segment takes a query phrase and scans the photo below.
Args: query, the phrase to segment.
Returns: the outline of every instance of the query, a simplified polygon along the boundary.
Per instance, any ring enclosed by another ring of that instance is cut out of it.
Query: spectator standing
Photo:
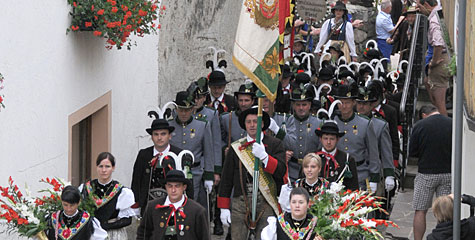
[[[391,16],[392,4],[390,0],[383,0],[381,3],[381,10],[378,14],[376,20],[376,31],[378,47],[384,57],[389,59],[392,51],[392,46],[385,41],[390,38],[392,33],[396,30],[396,28],[393,23]]]
[[[429,0],[423,1],[418,0],[417,7],[420,12],[428,16],[429,21],[428,42],[433,48],[433,56],[428,65],[428,79],[429,93],[432,102],[437,108],[440,113],[447,116],[445,92],[449,86],[450,75],[447,67],[450,61],[445,47],[445,43],[438,19],[437,15],[437,11],[442,9],[438,4],[436,0]]]
[[[420,240],[423,238],[426,228],[426,217],[427,211],[431,206],[434,193],[437,197],[451,193],[451,164],[452,142],[452,120],[438,112],[436,106],[430,105],[421,107],[420,112],[422,120],[416,123],[413,129],[409,144],[409,156],[418,158],[418,172],[414,181],[414,194],[413,207],[415,211],[413,224],[414,234],[414,240]]]
[[[352,61],[357,61],[356,47],[355,47],[353,27],[347,20],[348,15],[348,11],[345,4],[341,1],[337,1],[335,5],[331,10],[335,17],[329,19],[324,22],[321,28],[319,41],[316,47],[314,52],[321,55],[324,46],[328,44],[330,46],[328,43],[331,39],[331,42],[338,41],[342,47],[342,49],[346,56],[349,63],[350,55]]]

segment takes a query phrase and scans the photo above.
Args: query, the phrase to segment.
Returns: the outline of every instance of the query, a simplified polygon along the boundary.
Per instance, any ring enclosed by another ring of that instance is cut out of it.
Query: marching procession
[[[454,201],[452,186],[452,119],[446,108],[451,84],[449,50],[437,11],[442,10],[438,0],[381,0],[366,6],[377,8],[374,25],[375,38],[356,43],[360,29],[374,26],[350,14],[349,0],[324,1],[322,21],[303,17],[304,8],[298,8],[298,0],[260,1],[243,0],[231,63],[224,60],[226,52],[212,47],[213,58],[201,64],[207,75],[196,75],[176,92],[174,98],[138,117],[146,119],[150,124],[143,127],[143,133],[153,144],[134,153],[133,169],[126,168],[131,183],[114,180],[116,166],[126,165],[113,150],[101,150],[90,168],[97,174],[75,186],[46,179],[54,188],[53,201],[61,209],[50,208],[44,216],[46,222],[38,234],[38,239],[185,240],[231,239],[236,240],[265,240],[384,239],[386,227],[399,227],[390,217],[402,184],[408,157],[417,158],[418,172],[414,181],[413,220],[414,239],[451,239]],[[418,80],[423,82],[431,103],[417,109],[418,116],[411,132],[405,132],[403,112],[409,85]],[[475,218],[462,221],[462,239],[475,239]],[[226,70],[231,64],[243,73],[237,88],[232,89]],[[431,207],[438,224],[435,229],[426,229],[426,216]],[[427,34],[420,41],[418,23],[422,17],[427,21]],[[9,198],[14,185],[10,178],[10,188],[0,187],[3,196]],[[424,42],[423,56],[415,56],[417,41]],[[475,208],[475,198],[465,194],[461,200]],[[413,69],[417,57],[425,62],[419,72]],[[11,215],[4,213],[0,217],[11,222]],[[46,199],[34,201],[40,205],[48,204]],[[2,199],[2,208],[8,209]],[[296,15],[295,5],[301,15]]]

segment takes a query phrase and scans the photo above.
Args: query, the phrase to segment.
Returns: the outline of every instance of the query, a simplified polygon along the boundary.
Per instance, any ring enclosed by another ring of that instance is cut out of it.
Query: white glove
[[[370,185],[370,189],[372,193],[376,193],[377,189],[377,182],[370,182],[369,185]]]
[[[270,126],[268,128],[275,134],[277,134],[278,133],[280,128],[277,124],[275,120],[272,118],[270,118]]]
[[[390,191],[394,189],[395,185],[395,180],[393,176],[387,176],[385,179],[385,185],[386,191]]]
[[[213,181],[211,180],[205,180],[204,182],[205,190],[208,192],[206,193],[211,193],[212,191],[213,185]]]
[[[253,155],[261,160],[264,164],[266,167],[268,160],[268,155],[265,150],[265,146],[261,143],[253,143],[252,151]]]
[[[221,211],[220,218],[222,223],[224,226],[229,227],[231,222],[231,214],[229,209],[222,208],[220,209]]]

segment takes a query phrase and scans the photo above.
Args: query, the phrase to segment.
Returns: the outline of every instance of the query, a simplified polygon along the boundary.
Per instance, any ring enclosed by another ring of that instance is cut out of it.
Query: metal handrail
[[[413,67],[420,56],[416,56],[416,51],[421,51],[417,47],[422,47],[423,51],[427,48],[427,17],[417,13],[414,25],[411,40],[411,46],[409,56],[409,62],[406,73],[407,72],[400,104],[400,117],[403,129],[403,141],[401,175],[401,182],[404,182],[406,175],[407,161],[409,154],[409,136],[411,132],[415,117],[419,86],[422,82],[424,74],[423,68],[418,72],[413,73]],[[406,107],[407,103],[412,100],[412,109],[407,109]],[[422,57],[419,62],[420,66],[424,66],[424,57]],[[417,43],[422,40],[422,46],[418,46]],[[419,39],[419,38],[421,34],[423,39]],[[422,29],[422,34],[418,33]],[[404,189],[404,184],[402,184],[402,189]],[[417,80],[415,82],[411,79]]]

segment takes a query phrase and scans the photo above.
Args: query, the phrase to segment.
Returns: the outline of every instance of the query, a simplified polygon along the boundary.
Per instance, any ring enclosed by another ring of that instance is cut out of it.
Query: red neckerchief
[[[385,114],[382,108],[382,106],[378,109],[380,110],[373,109],[373,113],[374,112],[379,115],[383,118],[385,118]]]
[[[184,213],[183,209],[187,202],[187,198],[185,195],[185,199],[182,205],[177,209],[176,210],[173,204],[165,205],[158,204],[155,206],[155,210],[156,209],[170,208],[171,210],[167,220],[167,227],[172,214],[173,214],[174,220],[174,226],[177,227],[176,223],[176,219],[177,211],[183,219],[186,218],[186,214]]]
[[[245,149],[249,146],[256,142],[255,140],[251,140],[253,141],[246,142],[240,145],[242,146],[239,147],[239,151],[240,149],[241,151]]]
[[[332,161],[335,167],[335,169],[337,169],[339,165],[338,164],[334,156],[334,155],[328,153],[323,151],[319,151],[318,153],[317,151],[317,155],[324,155],[326,161],[325,161],[323,177],[326,178],[328,178],[328,176],[330,168],[330,160]]]
[[[240,152],[241,151],[245,149],[256,142],[255,139],[254,140],[247,142],[246,142],[242,144],[241,145],[239,148]],[[268,145],[266,144],[264,144],[264,147],[268,147]]]
[[[161,153],[156,154],[149,163],[152,169],[152,173],[154,169],[155,171],[158,161],[158,159],[164,154],[160,152]],[[162,173],[164,177],[166,177],[166,173],[165,168],[163,168]],[[170,165],[167,166],[169,170],[173,170],[173,167]],[[165,159],[168,159],[168,156],[165,156]]]
[[[288,89],[285,87],[282,88],[282,93],[284,94],[288,93],[286,94],[291,94],[292,92],[292,87],[289,82],[290,87]]]

